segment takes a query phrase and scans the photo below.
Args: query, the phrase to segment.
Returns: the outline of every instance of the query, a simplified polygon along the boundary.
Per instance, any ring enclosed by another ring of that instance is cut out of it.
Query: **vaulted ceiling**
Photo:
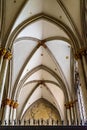
[[[74,55],[78,50],[81,46],[85,47],[86,35],[86,31],[84,31],[86,24],[86,9],[84,0],[0,0],[1,9],[0,12],[0,21],[1,45],[12,51],[13,57],[11,61],[11,89],[10,93],[12,93],[12,97],[14,100],[18,100],[19,106],[17,110],[18,118],[22,117],[26,111],[33,103],[41,98],[44,98],[56,107],[60,114],[62,119],[64,119],[64,105],[67,101],[72,99],[74,96]],[[83,23],[84,20],[84,25]]]

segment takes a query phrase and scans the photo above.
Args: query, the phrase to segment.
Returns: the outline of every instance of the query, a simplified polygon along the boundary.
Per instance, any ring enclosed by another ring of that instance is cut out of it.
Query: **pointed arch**
[[[29,99],[37,88],[39,87],[40,83],[37,83],[34,87],[33,89],[27,98],[24,104],[20,114],[19,119],[21,119],[24,114],[23,113],[24,110],[29,100]],[[55,106],[57,110],[58,110],[60,115],[62,119],[64,118],[59,105],[56,99],[51,91],[47,86],[48,85],[44,84],[45,86],[45,87],[51,95],[53,97],[54,101],[56,104],[56,106]],[[53,104],[52,104],[53,106],[55,105]],[[18,93],[18,95],[19,95],[19,94]],[[44,100],[44,97],[43,98]],[[40,97],[40,99],[41,99],[41,98]],[[35,100],[35,102],[36,102],[36,101]]]
[[[32,107],[32,105],[38,103],[38,101],[42,100],[41,101],[41,102],[44,101],[48,103],[46,104],[49,104],[53,106],[55,110],[56,108],[57,111],[61,122],[61,116],[59,112],[55,106],[45,99],[44,98],[40,98],[42,99],[39,99],[32,104],[25,112],[24,115],[28,110],[28,109]],[[23,117],[21,118],[23,121],[24,114]]]
[[[60,84],[60,86],[63,91],[66,96],[67,94],[66,98],[68,102],[69,99],[72,99],[72,96],[67,89],[63,81],[62,80],[54,71],[47,67],[43,65],[40,65],[36,67],[26,74],[24,77],[16,87],[16,88],[13,89],[12,98],[12,99],[16,100],[18,91],[20,91],[21,88],[26,80],[34,73],[41,69],[46,71],[55,77],[55,78]],[[67,96],[69,98],[67,99]]]
[[[14,41],[16,37],[20,32],[22,30],[28,25],[32,23],[41,19],[47,20],[48,21],[54,24],[59,27],[68,35],[72,42],[72,47],[73,45],[74,50],[76,50],[76,47],[79,46],[78,41],[74,34],[73,33],[70,28],[61,21],[53,17],[46,14],[41,13],[41,14],[36,15],[30,18],[29,18],[23,22],[18,26],[16,28],[9,37],[6,45],[7,46],[11,49],[12,49],[12,46]]]
[[[68,93],[70,93],[70,90],[69,90],[69,85],[64,75],[64,74],[58,62],[56,60],[52,53],[50,52],[49,48],[46,46],[46,42],[44,43],[46,47],[46,51],[47,51],[47,53],[51,56],[51,58],[57,67],[63,78],[62,81],[65,86],[66,89],[66,88]],[[15,83],[13,88],[13,93],[16,88],[18,86],[18,84],[20,84],[20,78],[25,67],[26,67],[27,64],[30,60],[39,47],[42,45],[39,44],[35,47],[29,56],[26,60],[19,73],[19,75],[18,75]],[[58,75],[58,77],[61,77]],[[68,94],[68,95],[71,95],[71,94]],[[56,77],[53,75],[54,77]],[[40,65],[43,66],[43,65]],[[34,72],[32,73],[33,74]],[[44,45],[43,46],[44,47]],[[31,71],[30,72],[31,73]],[[57,74],[55,73],[57,75]],[[12,95],[14,95],[12,94]],[[71,97],[69,96],[69,97]],[[35,39],[34,39],[35,40]],[[37,67],[36,67],[37,68]],[[60,79],[61,79],[61,78]],[[23,84],[22,84],[23,85]],[[70,99],[71,99],[71,98]]]

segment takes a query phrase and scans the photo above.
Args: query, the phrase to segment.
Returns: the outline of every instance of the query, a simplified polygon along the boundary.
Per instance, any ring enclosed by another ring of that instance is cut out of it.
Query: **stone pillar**
[[[12,126],[13,124],[13,118],[12,120],[13,116],[13,107],[15,102],[13,101],[15,100],[11,100],[10,109],[10,114],[9,119],[11,123]],[[10,124],[9,123],[9,125],[10,125]]]
[[[2,104],[3,110],[2,121],[2,125],[8,125],[9,117],[10,110],[10,106],[11,100],[7,98],[7,99],[4,100]]]
[[[75,101],[71,101],[66,104],[65,104],[67,112],[67,119],[69,123],[69,125],[73,125],[76,124],[75,119],[75,111],[74,107],[76,100]]]
[[[87,61],[86,57],[87,53],[87,48],[86,47],[81,49],[80,50],[79,52],[82,58],[82,59],[84,70],[86,81],[87,81]],[[85,83],[87,84],[87,82]]]
[[[71,123],[73,124],[75,120],[74,109],[73,100],[71,103],[70,101],[70,105],[71,117]]]
[[[77,112],[76,103],[78,100],[77,99],[75,100],[70,102],[70,107],[71,113],[72,117],[71,115],[72,119],[72,124],[75,125],[77,124],[77,118],[78,120],[77,116]]]
[[[79,93],[77,93],[78,97],[78,102],[76,102],[75,107],[76,107],[77,115],[77,120],[78,122],[76,123],[80,124],[81,120],[83,120],[83,116],[82,105]]]
[[[67,119],[67,124],[70,125],[71,125],[71,115],[70,108],[70,104],[68,103],[65,104],[66,109]]]
[[[82,55],[83,65],[84,65],[84,69],[86,80],[86,85],[87,83],[87,65],[85,55]]]
[[[4,48],[0,48],[0,73],[1,71],[2,64],[3,62],[3,58],[6,53],[6,49]]]
[[[83,110],[83,114],[84,120],[83,118],[83,123],[86,123],[87,119],[87,95],[86,82],[84,71],[83,67],[81,54],[77,53],[79,54],[76,54],[76,58],[78,62],[78,68],[81,85],[80,83],[79,88],[81,96],[81,101]]]
[[[78,100],[74,100],[73,103],[73,107],[74,119],[75,125],[77,125],[77,121],[79,124],[80,119],[80,115],[78,115],[79,111],[78,106]]]
[[[81,97],[82,102],[81,100],[82,103],[83,110],[84,118],[84,123],[87,119],[87,95],[86,84],[84,76],[84,74],[82,66],[81,59],[78,59],[78,68],[79,66],[78,70],[79,68],[79,73],[81,84],[79,87],[80,87]]]
[[[0,82],[0,108],[1,106],[3,95],[5,83],[7,71],[9,61],[12,56],[12,55],[9,51],[7,52],[6,53],[4,56],[2,67],[1,71]]]
[[[80,125],[81,120],[84,120],[83,116],[82,103],[81,97],[80,94],[81,96],[80,92],[80,88],[79,85],[80,87],[80,82],[78,70],[78,66],[76,66],[75,69],[75,85],[76,91],[77,101],[79,102],[75,102],[76,114],[76,124],[79,125]]]
[[[16,102],[15,101],[13,106],[13,110],[12,121],[14,126],[14,124],[15,119],[17,123],[16,114],[16,110],[19,104]]]

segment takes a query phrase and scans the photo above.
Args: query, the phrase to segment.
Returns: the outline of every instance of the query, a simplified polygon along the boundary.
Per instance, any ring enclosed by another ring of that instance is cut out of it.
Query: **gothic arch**
[[[33,16],[33,17],[26,20],[17,27],[16,28],[12,33],[11,36],[9,36],[6,46],[10,49],[11,49],[14,41],[16,37],[20,32],[22,29],[23,31],[23,27],[24,28],[28,25],[32,23],[41,19],[44,19],[58,26],[63,29],[66,34],[68,35],[72,42],[72,46],[74,49],[75,51],[78,44],[79,47],[78,41],[73,33],[70,28],[61,21],[57,19],[56,19],[53,17],[49,16],[45,14],[41,14],[43,13],[39,14],[35,16]]]

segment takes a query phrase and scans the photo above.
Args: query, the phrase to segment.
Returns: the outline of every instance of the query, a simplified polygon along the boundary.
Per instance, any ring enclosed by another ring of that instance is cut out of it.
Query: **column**
[[[67,120],[69,121],[69,125],[73,125],[76,124],[75,117],[74,104],[76,100],[74,101],[70,101],[69,103],[65,104],[67,112]]]
[[[80,85],[80,79],[79,79],[78,66],[75,66],[75,87],[76,87],[76,96],[77,96],[77,101],[75,102],[75,110],[76,110],[76,123],[77,125],[80,125],[81,120],[84,120],[84,118],[83,119],[82,100],[81,100],[81,96],[80,96],[80,88],[79,88],[79,85]],[[75,64],[76,65],[76,64]],[[78,101],[78,102],[77,102]]]
[[[74,111],[73,106],[74,108],[73,101],[71,101],[70,104],[71,117],[71,123],[74,123],[75,119]]]
[[[82,58],[80,52],[77,54],[76,53],[77,58],[76,58],[78,62],[78,68],[80,80],[81,84],[79,85],[80,95],[81,93],[80,97],[81,95],[81,100],[83,111],[83,115],[84,119],[83,122],[85,123],[87,120],[87,95],[86,82],[84,72],[82,61]]]
[[[13,118],[12,120],[13,116],[13,107],[15,102],[13,101],[15,100],[11,100],[10,108],[10,112],[9,119],[11,123],[12,126],[13,124]],[[10,124],[9,123],[9,125],[10,125]]]
[[[64,112],[65,110],[64,115],[65,115],[63,121],[64,119],[64,125],[67,125],[67,119],[68,121],[67,116],[67,112],[66,103],[65,105],[65,109]],[[60,125],[59,122],[58,120],[58,125]]]
[[[79,111],[78,106],[78,100],[74,100],[73,103],[73,111],[74,115],[75,125],[77,125],[77,121],[79,124],[80,119],[80,115],[78,115]]]
[[[0,82],[0,108],[1,106],[3,96],[4,88],[6,77],[8,65],[10,58],[11,60],[12,55],[9,51],[7,52],[6,53],[4,57],[1,71]]]
[[[8,125],[9,117],[10,110],[10,106],[11,100],[7,98],[7,99],[4,100],[2,104],[3,110],[2,121],[2,125]]]
[[[83,116],[83,114],[81,109],[81,106],[82,104],[81,104],[80,98],[78,94],[78,102],[75,103],[75,107],[76,107],[76,116],[77,118],[76,118],[77,120],[76,120],[76,125],[78,123],[78,126],[80,123],[82,119]],[[78,121],[78,122],[77,121]]]
[[[0,48],[0,73],[1,71],[2,64],[3,62],[3,58],[6,53],[6,49],[4,48]]]
[[[70,105],[71,104],[67,103],[65,105],[66,108],[67,120],[68,125],[71,125],[71,114],[70,109]]]
[[[17,121],[16,117],[17,119],[16,114],[16,110],[19,104],[16,102],[14,102],[13,109],[13,113],[12,118],[13,124],[14,124],[15,119],[17,123]]]
[[[84,73],[82,65],[81,59],[78,59],[78,65],[79,73],[81,84],[79,87],[80,88],[81,98],[82,102],[81,100],[83,109],[84,119],[84,123],[87,119],[87,95],[86,84],[84,76]]]
[[[87,55],[86,52],[87,50],[86,46],[85,48],[80,49],[79,53],[81,54],[82,57],[83,66],[84,66],[84,73],[85,73],[86,81],[87,81],[87,59],[86,59],[86,55]],[[87,82],[86,83],[87,83]]]
[[[76,110],[76,104],[77,100],[73,100],[75,101],[71,101],[70,104],[71,115],[72,119],[72,123],[74,123],[74,125],[77,124],[77,110],[76,112],[77,108]]]
[[[84,69],[86,80],[87,81],[87,65],[85,55],[82,55],[83,65],[84,65]],[[86,82],[86,83],[87,83],[87,82]]]

